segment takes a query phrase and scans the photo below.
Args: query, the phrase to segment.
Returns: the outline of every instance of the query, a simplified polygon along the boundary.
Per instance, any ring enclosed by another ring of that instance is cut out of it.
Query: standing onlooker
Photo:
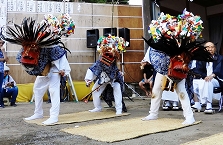
[[[141,69],[143,69],[143,78],[139,83],[140,88],[145,92],[147,97],[148,97],[152,94],[153,80],[153,75],[154,71],[153,67],[150,63],[146,62],[142,62]],[[147,83],[149,86],[149,93],[147,90],[145,86]]]
[[[0,86],[1,86],[3,82],[4,72],[4,61],[5,63],[8,59],[7,55],[6,54],[4,46],[3,46],[5,42],[1,39],[0,40]],[[4,108],[4,104],[3,100],[0,100],[0,108]],[[0,95],[2,91],[2,90],[1,88],[0,91]]]
[[[17,88],[16,83],[11,75],[9,75],[9,71],[10,69],[9,67],[5,65],[4,68],[4,77],[2,87],[2,92],[0,98],[2,102],[4,100],[2,99],[6,97],[8,98],[12,101],[9,102],[11,102],[10,106],[12,106],[16,107],[17,105],[15,104],[17,96],[18,96],[18,86]]]

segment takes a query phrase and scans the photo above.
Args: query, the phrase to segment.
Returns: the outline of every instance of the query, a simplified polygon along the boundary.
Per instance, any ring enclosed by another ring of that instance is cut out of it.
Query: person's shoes
[[[175,110],[179,110],[178,102],[176,101],[174,101],[172,107],[173,105],[172,109]]]
[[[171,108],[170,101],[166,100],[165,100],[162,107],[163,110],[170,110]]]
[[[151,115],[151,114],[147,116],[146,117],[141,119],[142,121],[155,120],[159,117],[156,115]]]
[[[103,109],[95,108],[91,110],[88,111],[91,112],[101,112],[102,110]]]
[[[0,109],[5,108],[4,105],[0,105]]]
[[[179,110],[179,106],[173,106],[173,108],[171,109],[175,110]]]
[[[12,104],[9,106],[17,107],[17,104]]]
[[[47,121],[42,122],[42,124],[47,125],[53,124],[57,122],[58,122],[58,118],[50,118],[46,120]]]
[[[190,125],[194,123],[195,121],[194,117],[188,117],[190,118],[186,118],[186,120],[181,124],[186,125]]]
[[[207,109],[205,109],[204,113],[207,114],[211,114],[216,113],[214,112],[216,111],[211,108]]]
[[[24,118],[24,120],[33,120],[43,118],[43,115],[39,115],[35,114],[30,117]]]

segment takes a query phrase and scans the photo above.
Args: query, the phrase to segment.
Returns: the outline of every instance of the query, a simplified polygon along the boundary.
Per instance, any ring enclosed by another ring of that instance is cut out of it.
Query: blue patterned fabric
[[[150,61],[154,68],[156,72],[159,72],[160,74],[167,75],[168,71],[168,67],[170,63],[170,57],[164,53],[158,50],[156,50],[152,48],[150,48],[149,55]]]
[[[0,63],[0,72],[3,73],[4,73],[4,62],[2,60]],[[0,58],[4,58],[3,53],[0,49]]]
[[[53,61],[60,59],[66,52],[66,50],[65,50],[58,45],[59,46],[57,46],[50,48],[41,48],[38,64],[38,65],[32,68],[29,68],[29,66],[25,66],[26,70],[25,70],[28,74],[33,75],[41,75],[41,73],[42,73],[44,69],[47,64],[52,62]],[[21,62],[21,52],[22,54],[23,48],[17,55],[16,59],[20,64]]]
[[[124,84],[122,75],[121,74],[119,71],[119,69],[117,67],[116,62],[114,62],[109,66],[103,63],[99,60],[97,60],[89,69],[97,76],[97,80],[98,78],[100,83],[100,76],[103,70],[106,73],[111,80],[115,80],[115,81],[120,83],[121,89],[123,91]]]

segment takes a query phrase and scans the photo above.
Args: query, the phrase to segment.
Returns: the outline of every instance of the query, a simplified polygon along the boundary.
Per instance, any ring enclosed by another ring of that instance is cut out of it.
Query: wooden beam
[[[143,23],[143,28],[144,34],[143,38],[144,37],[147,39],[149,39],[148,28],[149,23],[150,25],[151,19],[151,0],[142,0],[142,7]],[[148,47],[148,46],[144,41],[144,49],[145,53],[146,51]]]

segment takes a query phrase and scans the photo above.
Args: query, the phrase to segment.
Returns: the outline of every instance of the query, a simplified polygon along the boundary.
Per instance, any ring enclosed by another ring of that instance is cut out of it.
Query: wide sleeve
[[[59,59],[52,62],[56,65],[56,66],[58,70],[64,70],[66,75],[70,73],[71,69],[68,61],[65,55],[65,54]]]
[[[14,86],[16,86],[16,82],[15,81],[11,75],[9,75],[9,82],[14,82]]]
[[[223,72],[222,74],[223,70],[223,56],[219,55],[216,63],[214,66],[213,71],[214,74],[220,78],[223,79]]]

